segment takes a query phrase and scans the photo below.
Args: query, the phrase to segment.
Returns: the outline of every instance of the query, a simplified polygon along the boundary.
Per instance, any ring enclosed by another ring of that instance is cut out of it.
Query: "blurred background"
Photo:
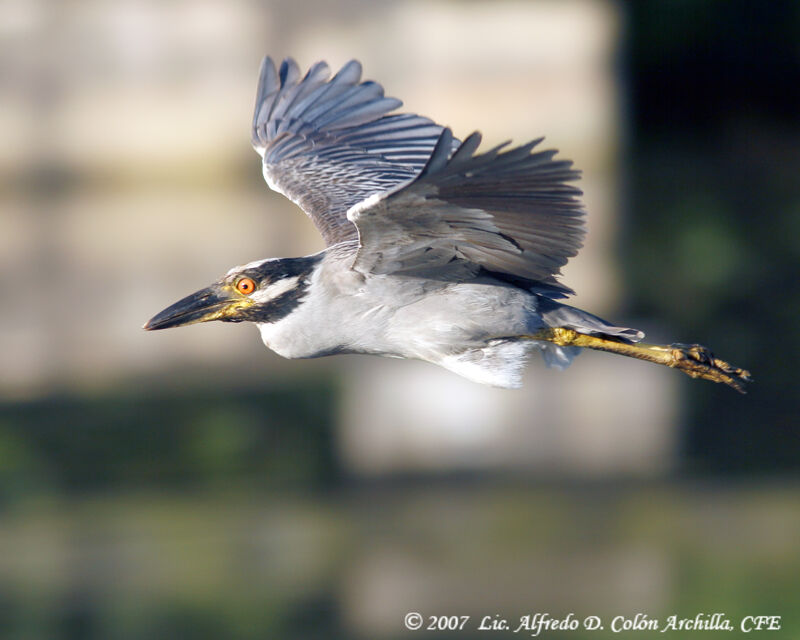
[[[673,615],[783,615],[783,628],[769,637],[800,638],[800,395],[797,388],[800,234],[800,4],[788,1],[550,1],[288,2],[156,0],[0,0],[0,624],[2,639],[215,638],[393,638],[441,636],[404,630],[404,613],[471,615],[469,638],[482,615]],[[304,255],[323,248],[315,229],[295,207],[267,189],[248,137],[258,66],[264,54],[295,57],[303,67],[324,58],[335,68],[354,57],[407,108],[451,126],[460,138],[479,128],[487,145],[542,136],[582,170],[589,230],[586,248],[565,268],[563,280],[579,292],[574,303],[620,324],[645,329],[651,342],[699,342],[755,375],[748,396],[653,365],[597,353],[584,353],[566,372],[549,371],[535,358],[522,391],[487,389],[425,364],[356,356],[287,362],[264,349],[253,326],[215,323],[148,335],[139,328],[154,313],[241,263],[270,256]],[[570,637],[612,637],[608,631]]]

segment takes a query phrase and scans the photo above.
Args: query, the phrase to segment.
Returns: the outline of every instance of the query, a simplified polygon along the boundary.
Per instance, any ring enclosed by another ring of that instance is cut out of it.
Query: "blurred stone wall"
[[[345,2],[337,3],[169,2],[57,2],[12,0],[4,3],[1,36],[0,150],[0,299],[0,397],[39,397],[61,390],[91,394],[152,379],[170,385],[181,379],[237,378],[250,385],[321,375],[339,376],[343,394],[339,433],[341,458],[351,471],[370,474],[391,471],[520,467],[546,473],[653,473],[670,468],[675,445],[676,373],[602,354],[583,354],[566,373],[551,371],[535,360],[521,392],[483,388],[428,365],[360,357],[288,362],[264,351],[252,326],[212,324],[148,335],[139,328],[155,311],[218,277],[232,266],[267,256],[309,254],[323,246],[312,225],[289,203],[263,186],[258,159],[249,147],[249,127],[258,64],[263,54],[295,56],[303,67],[322,57],[336,67],[352,57],[362,59],[366,77],[378,80],[411,109],[449,125],[460,137],[480,128],[487,146],[509,138],[521,142],[542,135],[583,170],[590,231],[584,251],[566,267],[564,280],[579,292],[574,303],[616,320],[620,294],[613,251],[618,225],[618,143],[621,131],[620,82],[614,63],[621,27],[616,5],[608,2]]]

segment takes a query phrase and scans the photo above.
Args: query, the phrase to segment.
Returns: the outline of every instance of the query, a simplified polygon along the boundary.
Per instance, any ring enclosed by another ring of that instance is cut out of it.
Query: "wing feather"
[[[357,231],[345,215],[349,208],[370,196],[393,189],[417,175],[427,162],[443,129],[429,119],[413,114],[386,115],[403,104],[399,99],[385,97],[382,86],[372,81],[361,82],[361,64],[354,60],[347,62],[332,79],[329,67],[323,61],[313,65],[303,77],[297,64],[291,59],[286,59],[277,71],[271,58],[265,58],[261,66],[254,113],[252,136],[253,145],[263,159],[263,172],[268,185],[298,204],[313,220],[328,245],[357,239]],[[450,152],[457,141],[451,141]]]
[[[352,267],[365,272],[417,274],[429,277],[452,277],[484,270],[518,285],[541,289],[554,297],[571,291],[555,281],[560,269],[581,247],[584,232],[580,190],[569,184],[579,176],[569,161],[555,160],[556,150],[535,151],[542,138],[514,148],[507,142],[478,154],[481,136],[475,132],[460,144],[448,129],[416,114],[390,114],[403,103],[385,95],[380,83],[361,81],[362,67],[356,60],[346,63],[331,79],[329,66],[322,61],[312,65],[304,76],[294,60],[286,58],[277,70],[271,58],[265,58],[260,70],[251,141],[263,160],[264,177],[269,185],[302,207],[320,230],[328,245],[359,239],[360,245]]]
[[[447,128],[442,133],[427,163],[416,178],[380,197],[374,197],[353,207],[347,215],[358,227],[360,247],[353,264],[356,270],[374,273],[399,273],[436,277],[437,269],[452,273],[454,261],[462,261],[484,270],[530,284],[544,284],[557,294],[572,292],[555,281],[560,269],[580,249],[585,234],[583,208],[578,198],[582,192],[568,183],[580,177],[569,161],[555,160],[556,150],[533,152],[542,138],[507,150],[507,142],[476,156],[481,134],[473,133],[451,154],[452,136]]]

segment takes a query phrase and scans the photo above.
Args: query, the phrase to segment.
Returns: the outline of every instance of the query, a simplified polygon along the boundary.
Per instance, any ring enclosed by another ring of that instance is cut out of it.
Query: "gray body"
[[[351,60],[332,79],[327,65],[318,62],[302,77],[295,62],[287,58],[278,70],[268,57],[262,65],[253,120],[252,143],[261,157],[265,182],[303,208],[320,230],[328,248],[315,256],[265,260],[234,268],[215,284],[184,299],[155,316],[145,328],[157,329],[210,320],[256,322],[265,345],[286,358],[307,358],[342,353],[361,353],[429,361],[474,381],[502,387],[518,387],[527,355],[540,349],[548,364],[564,368],[579,349],[533,338],[542,329],[559,327],[631,343],[643,338],[641,331],[614,326],[597,317],[559,302],[573,291],[556,280],[560,268],[580,249],[585,232],[580,190],[569,184],[579,176],[568,161],[555,160],[556,151],[533,151],[541,139],[511,149],[505,144],[477,155],[481,135],[474,133],[461,143],[444,127],[416,114],[391,114],[402,102],[384,96],[380,84],[361,81],[361,64]]]
[[[352,261],[352,257],[328,250],[317,267],[310,275],[308,293],[296,310],[277,322],[258,324],[264,344],[285,358],[305,358],[338,353],[358,353],[417,359],[438,364],[476,381],[503,386],[516,386],[519,382],[519,365],[531,343],[511,342],[506,338],[532,333],[544,325],[536,310],[537,296],[488,278],[456,283],[408,276],[366,275],[342,267],[342,263]]]
[[[542,351],[548,364],[560,368],[566,367],[579,350],[529,339],[531,335],[548,326],[570,326],[576,330],[637,338],[637,331],[612,326],[589,314],[487,276],[456,283],[424,277],[362,274],[349,268],[354,252],[350,245],[333,246],[319,255],[320,260],[300,284],[307,288],[302,301],[293,311],[277,321],[256,323],[266,346],[284,358],[310,358],[345,353],[378,355],[426,361],[443,367],[475,382],[506,388],[519,388],[527,356],[534,351]]]

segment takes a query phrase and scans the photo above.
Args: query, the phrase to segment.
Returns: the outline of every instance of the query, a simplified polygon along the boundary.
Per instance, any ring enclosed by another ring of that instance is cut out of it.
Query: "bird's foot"
[[[697,344],[685,344],[657,345],[641,343],[633,343],[613,338],[583,334],[567,327],[545,328],[528,338],[547,341],[562,346],[587,348],[614,353],[647,361],[677,369],[691,377],[723,383],[745,394],[745,384],[752,380],[749,372],[715,357],[709,349]]]
[[[741,393],[745,393],[745,383],[753,381],[749,371],[734,366],[723,360],[716,358],[710,350],[702,345],[674,343],[668,346],[670,358],[669,366],[677,369],[693,378],[699,378],[723,383],[735,389]]]

